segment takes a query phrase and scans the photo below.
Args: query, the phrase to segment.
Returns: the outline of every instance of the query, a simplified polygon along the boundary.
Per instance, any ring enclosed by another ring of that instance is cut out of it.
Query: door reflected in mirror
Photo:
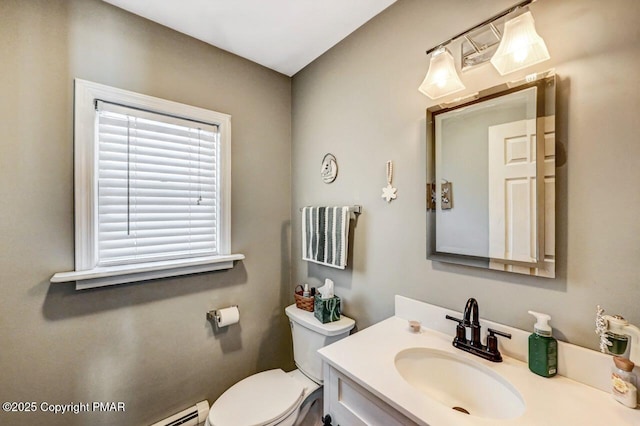
[[[539,276],[555,277],[555,76],[543,76],[537,80],[512,87],[504,85],[483,91],[478,98],[468,102],[446,107],[437,106],[427,110],[427,210],[427,258],[434,260]]]

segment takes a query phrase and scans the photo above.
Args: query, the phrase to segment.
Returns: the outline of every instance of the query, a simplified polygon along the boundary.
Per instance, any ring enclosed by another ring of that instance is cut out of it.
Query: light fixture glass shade
[[[446,48],[442,47],[434,52],[431,58],[429,68],[425,78],[418,90],[433,100],[465,89],[464,85],[460,79],[455,66],[454,59],[450,52]]]
[[[550,58],[548,50],[543,39],[537,34],[533,17],[530,11],[527,12],[510,20],[505,23],[504,32],[501,42],[496,52],[490,61],[500,74],[504,75],[544,61]]]

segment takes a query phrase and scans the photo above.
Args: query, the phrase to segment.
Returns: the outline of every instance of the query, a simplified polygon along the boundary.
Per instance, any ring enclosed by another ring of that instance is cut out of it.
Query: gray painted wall
[[[125,401],[126,413],[57,414],[0,413],[0,425],[131,425],[150,424],[203,399],[214,400],[233,383],[260,370],[279,367],[293,368],[288,327],[282,308],[291,301],[289,254],[291,122],[291,79],[97,0],[51,0],[33,1],[3,0],[0,4],[0,183],[2,199],[0,203],[0,369],[0,401],[45,401],[51,404],[99,401]],[[73,141],[72,90],[75,77],[232,114],[232,249],[247,256],[231,270],[76,293],[73,284],[49,284],[52,273],[73,269]],[[239,303],[242,323],[216,334],[204,316],[208,310]]]
[[[640,73],[639,27],[640,3],[633,0],[605,2],[594,0],[540,0],[531,6],[539,33],[545,38],[553,59],[524,72],[541,71],[555,66],[558,77],[557,121],[557,278],[550,280],[433,262],[425,259],[425,110],[434,103],[417,91],[429,65],[424,51],[514,3],[510,0],[400,0],[299,73],[293,78],[293,120],[292,285],[306,281],[316,286],[327,276],[336,282],[336,293],[344,299],[344,310],[361,328],[393,315],[393,294],[400,294],[461,311],[468,296],[478,298],[481,316],[529,331],[534,323],[526,311],[530,309],[550,313],[558,338],[595,349],[594,318],[596,304],[601,304],[611,313],[619,313],[640,325],[640,224],[639,157]],[[352,252],[346,272],[300,261],[300,205],[361,204],[364,210],[352,228]],[[489,66],[466,72],[464,79],[469,93],[507,81]],[[319,176],[320,160],[327,151],[337,156],[340,175],[332,185],[323,184]],[[386,185],[385,161],[394,160],[394,184],[398,189],[398,198],[389,205],[381,197],[381,188]]]

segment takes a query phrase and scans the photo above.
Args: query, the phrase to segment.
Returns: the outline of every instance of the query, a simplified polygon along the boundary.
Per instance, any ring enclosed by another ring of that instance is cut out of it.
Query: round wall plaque
[[[333,154],[327,153],[324,157],[322,161],[321,172],[321,176],[325,184],[331,183],[336,179],[338,171],[337,160]]]

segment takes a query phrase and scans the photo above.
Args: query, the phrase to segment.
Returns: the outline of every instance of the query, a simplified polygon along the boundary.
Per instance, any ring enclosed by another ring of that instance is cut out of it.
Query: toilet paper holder
[[[217,327],[220,321],[220,317],[219,310],[224,308],[219,308],[221,309],[211,310],[207,312],[207,319],[215,322],[215,323]],[[231,305],[228,307],[234,307],[238,309],[239,312],[239,306],[237,305]]]

